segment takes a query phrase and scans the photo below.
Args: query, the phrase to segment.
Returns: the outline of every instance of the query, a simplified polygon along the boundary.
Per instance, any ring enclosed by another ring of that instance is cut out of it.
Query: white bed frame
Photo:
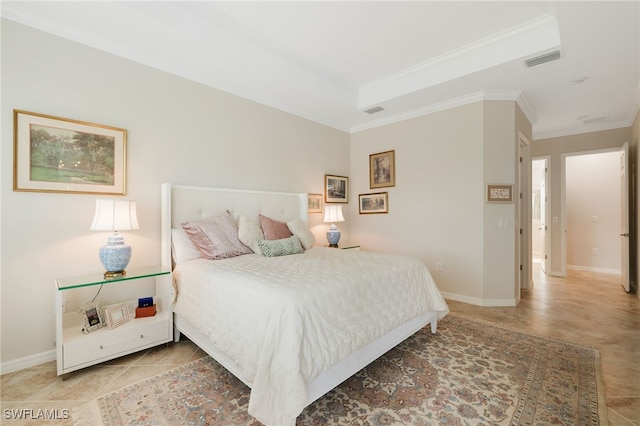
[[[162,184],[162,235],[162,266],[172,267],[171,240],[171,229],[179,227],[181,222],[214,215],[229,210],[235,218],[240,215],[255,217],[260,213],[278,220],[289,221],[298,216],[303,222],[308,223],[307,205],[307,193],[273,192]],[[438,313],[431,312],[415,318],[399,326],[380,338],[352,353],[338,363],[315,378],[307,387],[308,405],[312,403],[376,359],[425,326],[430,323],[432,333],[436,334]],[[252,384],[250,378],[244,377],[241,371],[230,358],[213,346],[208,337],[174,313],[174,341],[178,341],[182,333],[233,374],[251,388]]]

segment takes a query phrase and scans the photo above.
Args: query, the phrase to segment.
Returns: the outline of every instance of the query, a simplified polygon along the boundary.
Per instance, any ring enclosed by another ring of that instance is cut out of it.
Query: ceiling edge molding
[[[490,100],[509,101],[516,101],[522,97],[521,91],[497,90],[492,91],[481,91],[462,96],[409,111],[405,113],[393,115],[365,123],[350,127],[350,133],[354,133],[379,127],[438,112],[480,101]]]
[[[533,141],[576,135],[616,129],[628,127],[632,127],[633,123],[625,120],[621,121],[601,123],[575,128],[561,129],[561,130],[538,133],[534,132],[533,137]]]
[[[362,109],[379,104],[387,100],[429,87],[500,64],[521,58],[526,56],[561,47],[557,18],[550,13],[539,17],[460,48],[423,62],[417,64],[361,86],[358,95],[358,108]]]

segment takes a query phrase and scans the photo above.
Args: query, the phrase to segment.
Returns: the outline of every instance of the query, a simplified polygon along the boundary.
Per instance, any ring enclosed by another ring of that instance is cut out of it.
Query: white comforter
[[[270,258],[251,254],[224,260],[199,259],[179,264],[173,273],[179,290],[174,310],[208,336],[216,346],[236,363],[252,387],[248,412],[266,425],[293,425],[307,403],[306,384],[350,353],[393,329],[400,324],[428,311],[438,311],[440,320],[450,311],[424,264],[419,260],[411,257],[325,248],[313,248],[302,254]]]

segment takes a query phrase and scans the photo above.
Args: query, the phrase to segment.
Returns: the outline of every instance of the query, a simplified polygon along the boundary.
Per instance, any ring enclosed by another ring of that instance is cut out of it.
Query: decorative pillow
[[[315,242],[315,237],[313,233],[308,229],[307,225],[298,218],[297,218],[287,223],[287,227],[294,235],[298,237],[303,246],[305,250],[311,248]]]
[[[294,234],[291,237],[283,239],[271,240],[258,240],[258,241],[262,254],[267,257],[273,257],[280,256],[303,253],[304,250],[299,239]]]
[[[264,233],[264,239],[269,240],[275,240],[288,238],[293,235],[290,231],[285,222],[278,221],[267,217],[259,213],[259,219],[261,228]]]
[[[258,240],[262,240],[265,238],[263,232],[260,227],[257,223],[249,219],[245,216],[240,216],[239,220],[238,229],[238,237],[241,242],[252,250],[255,254],[262,254],[260,248],[258,244]]]
[[[201,254],[183,229],[179,228],[172,228],[172,249],[173,259],[175,264],[189,260],[200,258]]]
[[[226,213],[215,217],[197,220],[180,224],[183,228],[203,257],[214,260],[228,258],[251,253],[251,250],[243,244],[238,238],[238,229],[230,214]]]

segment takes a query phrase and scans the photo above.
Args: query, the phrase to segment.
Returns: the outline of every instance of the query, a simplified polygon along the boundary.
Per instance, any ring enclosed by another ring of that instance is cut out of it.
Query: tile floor
[[[453,301],[449,302],[452,311],[543,335],[597,348],[600,351],[610,424],[615,426],[640,425],[640,301],[635,295],[625,294],[616,275],[570,271],[566,278],[549,277],[537,272],[534,277],[534,289],[523,291],[521,303],[516,307],[487,308]],[[0,424],[71,425],[71,419],[46,422],[41,420],[27,421],[8,420],[6,411],[15,408],[57,410],[58,417],[64,417],[67,410],[99,396],[201,357],[205,354],[187,340],[173,345],[159,347],[69,374],[64,381],[57,377],[54,362],[3,375],[1,379],[1,403]]]

